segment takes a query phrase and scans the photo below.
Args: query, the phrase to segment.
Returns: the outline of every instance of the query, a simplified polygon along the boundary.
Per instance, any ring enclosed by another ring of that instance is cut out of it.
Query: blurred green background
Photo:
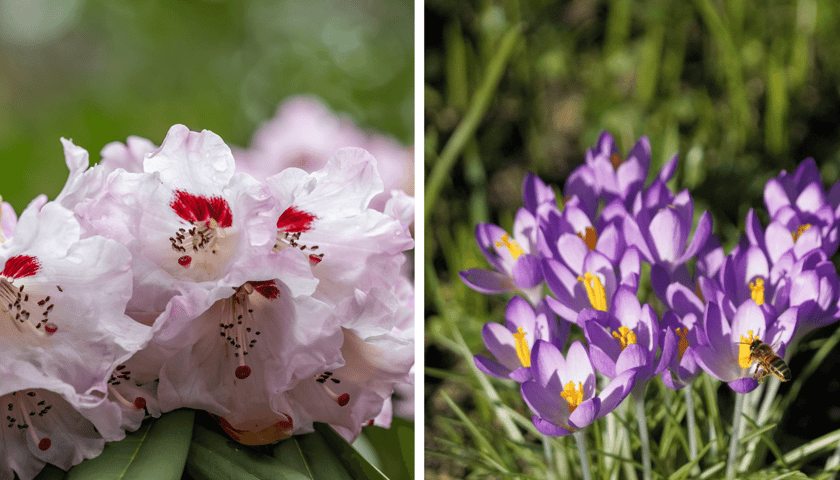
[[[472,364],[472,354],[486,352],[480,334],[483,323],[502,320],[508,295],[486,296],[468,289],[456,275],[462,269],[489,266],[475,244],[474,229],[477,222],[493,222],[510,231],[516,209],[522,206],[521,185],[526,172],[536,173],[559,193],[569,173],[580,164],[603,130],[610,131],[625,154],[642,134],[651,138],[651,179],[675,153],[681,159],[671,188],[691,188],[697,212],[712,211],[715,231],[728,253],[743,232],[747,210],[755,207],[764,225],[768,224],[762,198],[765,182],[783,169],[792,172],[805,157],[814,157],[828,185],[840,178],[840,5],[833,1],[809,0],[751,2],[743,0],[645,1],[617,0],[474,0],[457,2],[426,0],[425,98],[426,236],[426,455],[427,478],[484,478],[502,464],[516,471],[533,461],[522,457],[487,457],[479,436],[503,452],[517,442],[505,436],[495,415],[499,404],[508,405],[528,421],[531,414],[515,387],[490,379],[499,389],[497,398]],[[820,398],[840,392],[840,381],[832,371],[840,366],[834,359],[824,362],[797,397],[775,434],[779,445],[792,448],[840,426],[840,410],[817,406]],[[805,341],[790,367],[798,373],[826,335],[823,331]],[[436,168],[454,158],[442,179],[439,197],[429,195]],[[722,388],[721,403],[731,405],[731,393]],[[466,418],[471,419],[481,430],[470,430]]]
[[[124,141],[128,135],[139,135],[159,144],[172,124],[182,123],[194,130],[209,129],[220,135],[228,144],[247,146],[256,127],[269,118],[287,96],[310,93],[323,99],[334,111],[348,113],[362,128],[376,130],[394,136],[404,144],[412,144],[414,31],[413,4],[410,0],[305,1],[114,0],[0,0],[0,194],[19,211],[41,192],[52,198],[61,190],[67,173],[59,137],[69,138],[90,152],[92,163],[98,161],[100,148],[112,141]]]

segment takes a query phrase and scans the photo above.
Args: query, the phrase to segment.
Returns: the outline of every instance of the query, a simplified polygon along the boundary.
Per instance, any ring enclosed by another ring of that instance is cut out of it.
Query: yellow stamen
[[[749,287],[751,291],[751,298],[755,301],[757,305],[761,306],[765,303],[764,292],[764,280],[759,277],[755,279],[754,283],[750,283]]]
[[[678,361],[682,359],[686,349],[690,346],[689,342],[687,339],[688,328],[676,328],[676,332],[680,339],[678,345]]]
[[[626,326],[621,326],[623,327],[619,327],[618,332],[614,331],[612,334],[613,337],[619,340],[622,350],[624,350],[628,345],[637,343],[637,338],[635,333]]]
[[[594,251],[596,247],[598,236],[596,230],[592,227],[585,227],[585,233],[577,233],[577,236],[583,240],[587,246],[590,251]]]
[[[515,240],[511,240],[508,234],[504,234],[501,238],[501,242],[495,242],[496,247],[506,247],[509,251],[514,260],[515,260],[525,252],[518,244]]]
[[[745,369],[750,367],[753,362],[750,357],[750,347],[752,343],[756,338],[753,330],[749,330],[746,337],[742,335],[740,337],[738,359],[739,366]]]
[[[570,381],[565,387],[561,393],[561,397],[567,401],[569,408],[570,413],[574,411],[580,404],[583,400],[583,387],[582,382],[578,382],[578,386],[579,390],[576,390],[574,383]]]
[[[527,341],[525,339],[525,333],[522,327],[518,327],[517,333],[513,333],[515,340],[515,347],[517,355],[523,367],[531,367],[530,358],[530,352]]]
[[[812,224],[804,224],[799,226],[795,232],[792,232],[792,237],[794,241],[795,243],[801,235],[806,231],[811,228]]]
[[[615,170],[617,171],[619,167],[623,164],[624,160],[618,153],[613,153],[610,158],[610,161]]]
[[[607,311],[605,290],[599,278],[590,272],[586,272],[584,277],[577,277],[578,280],[583,282],[587,292],[588,297],[593,308],[597,310]]]

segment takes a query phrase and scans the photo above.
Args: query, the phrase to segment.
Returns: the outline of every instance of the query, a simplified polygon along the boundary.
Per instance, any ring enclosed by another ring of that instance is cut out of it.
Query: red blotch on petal
[[[294,233],[307,231],[312,227],[312,223],[318,218],[312,214],[297,209],[297,208],[293,206],[288,208],[282,213],[277,222],[277,227],[280,231]]]
[[[374,426],[374,419],[371,419],[368,424],[368,426]]]
[[[345,406],[349,403],[350,399],[350,395],[346,393],[344,393],[338,397],[337,402],[339,406]]]
[[[40,265],[36,257],[25,255],[19,255],[11,257],[7,260],[1,275],[8,278],[19,278],[31,276],[38,272]]]
[[[42,451],[45,451],[49,449],[51,445],[51,440],[48,438],[42,438],[38,444],[38,448]]]
[[[170,207],[183,219],[192,222],[199,222],[206,221],[211,219],[215,220],[219,227],[226,228],[232,226],[232,212],[226,200],[220,197],[206,197],[193,195],[183,191],[175,191],[175,197],[170,203]]]
[[[292,429],[293,429],[293,422],[292,418],[287,415],[288,420],[282,420],[277,423],[278,426],[285,430]]]
[[[146,407],[147,403],[144,397],[136,397],[134,401],[134,405],[136,409],[140,410]]]
[[[323,255],[319,255],[311,254],[309,256],[309,262],[311,266],[314,266],[319,264],[323,259]]]
[[[244,379],[250,376],[251,372],[251,368],[250,367],[246,365],[242,365],[242,366],[237,367],[235,371],[235,376],[239,379]]]
[[[185,268],[189,267],[191,263],[192,258],[188,255],[187,255],[180,257],[178,260],[179,265],[180,265]]]
[[[274,280],[269,280],[267,281],[263,281],[257,282],[253,281],[247,282],[252,285],[255,290],[268,299],[275,299],[280,296],[280,292],[276,285]]]
[[[58,328],[55,324],[51,323],[48,323],[44,325],[44,329],[48,334],[52,334],[56,332]]]

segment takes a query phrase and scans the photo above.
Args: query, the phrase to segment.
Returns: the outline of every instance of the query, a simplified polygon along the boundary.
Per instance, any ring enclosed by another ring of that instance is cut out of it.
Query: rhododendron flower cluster
[[[516,214],[511,234],[498,225],[481,224],[476,227],[477,243],[492,269],[473,268],[460,273],[465,283],[481,293],[514,293],[506,313],[506,324],[488,323],[482,332],[487,348],[496,360],[476,354],[475,365],[486,374],[521,382],[521,395],[534,413],[533,423],[540,432],[550,436],[565,435],[585,426],[617,407],[631,392],[641,401],[645,383],[658,375],[667,387],[678,390],[691,383],[701,371],[728,384],[736,393],[749,393],[772,374],[749,353],[754,340],[769,344],[780,357],[806,332],[840,319],[840,279],[830,259],[837,250],[840,213],[840,181],[826,191],[813,158],[805,160],[792,175],[784,171],[766,183],[764,198],[771,223],[764,228],[753,210],[747,217],[744,237],[727,255],[712,232],[712,216],[695,208],[690,191],[673,191],[667,186],[678,166],[676,155],[648,182],[651,150],[648,138],[642,137],[624,157],[611,136],[605,132],[568,179],[559,205],[552,188],[530,173],[523,184],[523,206]],[[650,284],[660,303],[655,306],[637,301],[643,262],[650,265]],[[585,337],[588,347],[576,342],[566,349],[570,325]],[[596,396],[595,371],[611,382]]]
[[[268,443],[313,430],[313,422],[327,422],[350,441],[368,424],[390,425],[394,385],[409,383],[413,360],[413,285],[402,271],[412,240],[413,198],[396,191],[379,211],[369,207],[372,199],[383,191],[375,157],[361,148],[337,149],[323,167],[311,172],[289,167],[257,178],[237,169],[231,149],[215,133],[174,125],[158,148],[151,141],[134,137],[104,147],[101,161],[92,167],[86,150],[62,138],[70,177],[54,201],[39,196],[18,218],[8,204],[3,203],[0,287],[2,316],[0,398],[6,417],[0,437],[0,479],[32,479],[48,461],[64,469],[101,453],[105,441],[119,440],[147,416],[185,407],[204,410],[215,416],[227,433],[243,443]],[[252,161],[250,171],[266,171]]]

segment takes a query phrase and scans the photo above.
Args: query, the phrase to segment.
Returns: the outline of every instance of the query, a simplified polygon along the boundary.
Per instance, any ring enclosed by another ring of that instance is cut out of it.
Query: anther
[[[506,247],[515,261],[520,255],[524,254],[524,251],[515,240],[511,240],[508,234],[504,234],[499,241],[494,243],[496,247]]]

